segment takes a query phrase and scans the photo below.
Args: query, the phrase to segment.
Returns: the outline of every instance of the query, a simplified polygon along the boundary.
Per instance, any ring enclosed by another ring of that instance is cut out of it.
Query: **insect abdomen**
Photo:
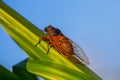
[[[54,36],[50,38],[52,43],[52,44],[60,54],[67,55],[73,55],[74,53],[72,46],[72,45],[69,40],[69,39],[63,36]]]

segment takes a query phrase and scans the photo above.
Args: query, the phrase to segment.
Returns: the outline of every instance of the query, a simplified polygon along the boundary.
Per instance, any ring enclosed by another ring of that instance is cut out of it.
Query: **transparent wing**
[[[80,46],[75,43],[72,41],[71,41],[74,51],[74,53],[76,54],[72,55],[84,64],[87,64],[88,66],[89,62],[89,61],[86,55]]]

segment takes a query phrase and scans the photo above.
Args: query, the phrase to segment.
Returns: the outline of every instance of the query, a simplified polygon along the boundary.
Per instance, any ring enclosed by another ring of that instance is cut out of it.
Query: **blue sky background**
[[[52,25],[58,28],[67,36],[82,47],[88,57],[90,61],[90,65],[88,67],[92,69],[98,75],[105,80],[120,80],[120,0],[58,0],[9,0],[5,0],[3,1],[7,4],[27,19],[35,25],[41,29],[44,29],[44,27],[51,24]],[[0,26],[0,64],[1,64],[10,70],[12,70],[12,65],[13,65],[25,59],[27,56],[14,42],[6,33]]]

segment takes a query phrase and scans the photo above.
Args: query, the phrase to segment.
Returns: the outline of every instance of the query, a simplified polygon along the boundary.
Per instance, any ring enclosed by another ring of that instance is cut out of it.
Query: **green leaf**
[[[13,73],[9,71],[1,65],[0,66],[0,80],[23,80],[21,78],[17,76]]]
[[[37,75],[41,76],[46,79],[55,80],[65,80],[63,79],[70,80],[93,80],[93,78],[86,74],[81,73],[83,72],[78,71],[66,66],[61,64],[57,64],[54,62],[43,61],[37,60],[32,60],[34,61],[30,60],[29,60],[27,64],[27,69],[28,67],[29,71]]]
[[[13,66],[13,73],[20,77],[22,80],[38,80],[38,78],[36,77],[37,76],[27,71],[26,66],[27,60],[29,59],[26,59],[17,64]]]
[[[45,36],[43,32],[28,21],[16,12],[9,7],[4,3],[1,0],[0,3],[0,23],[1,23],[3,28],[11,37],[21,48],[22,49],[27,53],[30,59],[29,63],[28,61],[27,67],[28,71],[35,74],[43,77],[47,79],[53,79],[53,78],[60,79],[77,78],[87,80],[101,80],[101,78],[97,76],[97,75],[84,65],[82,64],[77,64],[66,59],[62,56],[53,48],[50,49],[49,54],[46,54],[48,49],[47,44],[48,46],[47,42],[43,41],[41,41],[40,46],[39,44],[36,48],[35,45],[39,39],[39,37]],[[53,72],[54,75],[50,75],[48,70],[50,69],[52,73]],[[56,72],[60,74],[55,74]],[[49,78],[50,76],[51,78]]]

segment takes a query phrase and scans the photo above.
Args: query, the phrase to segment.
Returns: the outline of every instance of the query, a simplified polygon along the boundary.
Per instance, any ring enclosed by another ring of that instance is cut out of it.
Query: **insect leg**
[[[41,40],[39,38],[39,40],[35,46],[36,48],[39,43],[40,45]]]
[[[46,41],[49,41],[49,39],[45,37],[43,37],[39,39]]]
[[[52,47],[51,44],[53,43],[49,42],[48,44],[48,48],[47,53],[48,54],[51,47]]]
[[[39,38],[39,40],[37,44],[35,46],[36,48],[39,43],[40,45],[41,40],[48,41],[49,39],[45,37],[41,37],[43,38]]]

